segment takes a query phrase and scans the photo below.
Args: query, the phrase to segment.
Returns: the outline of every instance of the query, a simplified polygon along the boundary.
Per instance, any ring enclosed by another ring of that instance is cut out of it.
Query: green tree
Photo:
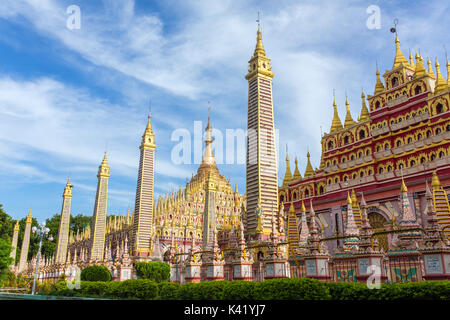
[[[11,241],[14,225],[15,221],[13,221],[11,217],[5,212],[2,206],[2,204],[0,204],[0,238],[3,239]]]
[[[89,225],[91,225],[92,217],[90,216],[85,216],[81,214],[79,214],[75,216],[71,216],[70,223],[70,230],[71,230],[76,233],[78,229],[80,231],[85,227]]]
[[[0,282],[2,282],[6,280],[8,280],[9,267],[12,262],[12,258],[10,258],[11,249],[11,245],[9,241],[4,239],[0,239]]]

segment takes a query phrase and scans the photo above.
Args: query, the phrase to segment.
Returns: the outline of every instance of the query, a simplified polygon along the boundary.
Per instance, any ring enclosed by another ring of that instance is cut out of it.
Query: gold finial
[[[366,104],[365,99],[365,95],[363,91],[361,95],[362,100],[362,104],[361,113],[359,119],[360,121],[364,121],[368,120],[370,116],[369,117],[369,112],[367,107]]]
[[[152,129],[151,122],[151,113],[149,110],[147,126],[142,137],[141,149],[143,147],[155,148],[155,138],[154,133]]]
[[[334,111],[331,128],[330,129],[330,133],[332,133],[340,130],[344,128],[343,127],[338,113],[337,106],[335,99],[334,97],[333,103],[333,107]]]
[[[398,37],[397,35],[395,40],[396,48],[396,52],[394,62],[393,69],[401,65],[405,66],[409,66],[408,60],[405,57],[401,51]]]
[[[104,152],[104,157],[102,161],[102,165],[107,165],[107,151]]]
[[[347,193],[347,204],[352,205],[352,202],[349,191]]]
[[[409,59],[409,63],[411,67],[412,68],[414,69],[415,68],[415,64],[414,63],[412,53],[410,49]]]
[[[427,59],[428,69],[428,73],[430,77],[434,79],[436,78],[433,71],[431,61],[429,57]]]
[[[30,209],[26,219],[26,223],[28,224],[32,222],[31,209],[30,207]]]
[[[290,164],[288,154],[288,146],[286,143],[286,169],[285,176],[283,180],[282,186],[286,186],[291,182],[293,178],[290,169]]]
[[[256,41],[257,41],[256,46],[254,53],[254,56],[265,56],[266,54],[263,45],[262,41],[262,37],[261,30],[259,25],[258,23],[258,27]]]
[[[438,93],[447,90],[448,86],[447,83],[443,77],[441,73],[438,61],[436,56],[435,68],[436,66],[436,77],[435,92]]]
[[[303,200],[302,199],[302,204],[301,208],[302,212],[306,212],[306,208],[305,208]]]
[[[345,101],[346,107],[346,116],[344,124],[344,128],[347,128],[355,124],[355,121],[352,119],[351,114],[349,107],[349,104],[347,96],[346,99],[346,103]]]
[[[417,78],[419,77],[427,74],[427,72],[424,65],[422,57],[421,57],[417,52],[415,56],[416,60],[416,67],[413,78]]]
[[[298,163],[297,156],[295,158],[295,166],[293,178],[294,180],[301,179],[302,177],[299,171],[298,167]]]
[[[447,57],[446,68],[447,66],[447,81],[449,88],[450,86],[450,63]]]
[[[385,89],[385,88],[380,78],[380,73],[377,66],[376,75],[377,79],[376,81],[375,94],[377,94],[384,91]]]
[[[351,197],[352,203],[353,204],[357,205],[357,199],[356,194],[354,189],[352,189]]]
[[[401,191],[403,192],[407,192],[407,188],[405,183],[403,177],[402,178]]]
[[[308,150],[307,155],[307,164],[306,169],[304,174],[304,178],[305,177],[313,176],[314,175],[314,171],[311,164],[310,159],[310,154]]]
[[[295,209],[292,201],[290,206],[289,213],[291,214],[295,214]]]
[[[15,232],[18,232],[20,229],[19,223],[19,219],[17,219],[16,222],[14,229]]]
[[[432,184],[433,190],[437,190],[436,189],[441,187],[440,181],[437,175],[436,171],[434,171],[432,175]]]

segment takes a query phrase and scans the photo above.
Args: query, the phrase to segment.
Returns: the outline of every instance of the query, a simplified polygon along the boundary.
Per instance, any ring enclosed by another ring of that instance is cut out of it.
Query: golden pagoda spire
[[[313,176],[314,175],[314,171],[311,164],[310,159],[310,154],[308,150],[307,155],[307,164],[306,169],[304,174],[304,178],[305,177]]]
[[[19,219],[17,219],[14,229],[14,231],[19,231],[20,228],[19,223]]]
[[[302,212],[306,212],[306,208],[305,208],[303,200],[302,201],[301,208]]]
[[[424,65],[422,57],[421,57],[417,52],[415,57],[416,59],[416,67],[413,78],[417,78],[419,77],[427,74],[427,72]]]
[[[449,88],[450,86],[450,63],[447,57],[447,64],[446,62],[447,72],[447,81]]]
[[[293,178],[295,180],[301,179],[302,177],[299,171],[298,167],[298,163],[297,156],[295,158],[295,168]]]
[[[407,188],[405,183],[403,177],[402,178],[401,191],[403,192],[407,192]]]
[[[105,150],[104,155],[104,157],[102,161],[101,166],[106,166],[108,165],[107,160],[107,153]],[[70,182],[70,178],[69,176],[69,180]]]
[[[380,78],[380,73],[378,69],[378,67],[376,71],[377,80],[375,89],[375,93],[373,94],[377,94],[384,91],[385,89],[385,88]]]
[[[368,109],[366,105],[365,96],[364,92],[362,92],[361,96],[362,100],[362,104],[361,113],[359,119],[359,121],[364,121],[369,119],[369,113]]]
[[[352,199],[351,199],[349,191],[347,193],[347,204],[353,205],[352,204]]]
[[[411,68],[415,69],[415,65],[413,59],[412,52],[410,51],[409,59],[409,63],[411,67]]]
[[[28,224],[32,222],[31,209],[30,207],[30,209],[26,219],[26,223],[28,223]]]
[[[335,99],[334,99],[333,103],[334,113],[331,127],[330,132],[331,133],[341,130],[343,127],[340,119],[338,114],[337,105]]]
[[[345,101],[346,107],[346,116],[344,124],[344,128],[347,128],[355,124],[355,121],[352,119],[351,112],[350,112],[348,99],[346,96],[346,103]]]
[[[429,56],[427,61],[428,67],[428,73],[431,78],[436,79],[436,77],[433,71],[431,61],[429,58]]]
[[[263,45],[262,40],[262,36],[260,26],[258,26],[256,41],[257,41],[254,53],[254,56],[266,56],[266,54]]]
[[[397,35],[395,41],[396,47],[396,51],[395,58],[394,62],[393,69],[400,66],[401,65],[405,66],[409,66],[408,60],[405,57],[401,51],[398,37]]]
[[[292,179],[293,179],[290,169],[289,159],[288,154],[288,147],[286,144],[286,168],[285,177],[284,177],[282,186],[287,186]]]
[[[443,77],[440,70],[439,64],[437,58],[436,59],[435,65],[436,69],[436,76],[435,93],[438,93],[447,90],[448,86],[446,81]]]
[[[144,147],[156,148],[155,141],[155,137],[154,133],[152,129],[151,122],[151,114],[149,111],[148,118],[148,122],[146,128],[142,137],[141,148]]]

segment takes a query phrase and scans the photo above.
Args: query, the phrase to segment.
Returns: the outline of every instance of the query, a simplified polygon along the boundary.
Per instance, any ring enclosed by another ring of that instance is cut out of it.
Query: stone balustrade
[[[408,101],[408,97],[407,95],[403,95],[398,97],[387,101],[386,106],[389,108],[391,108],[395,106],[404,102]]]

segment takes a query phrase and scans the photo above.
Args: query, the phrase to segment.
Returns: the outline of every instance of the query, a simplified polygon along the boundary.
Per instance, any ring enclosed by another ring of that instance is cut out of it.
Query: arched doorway
[[[373,229],[384,228],[387,221],[384,216],[379,213],[375,212],[369,212],[368,215],[369,223]],[[389,247],[388,244],[388,239],[387,234],[383,234],[381,235],[377,235],[375,236],[377,239],[380,247],[386,252],[387,252]]]

